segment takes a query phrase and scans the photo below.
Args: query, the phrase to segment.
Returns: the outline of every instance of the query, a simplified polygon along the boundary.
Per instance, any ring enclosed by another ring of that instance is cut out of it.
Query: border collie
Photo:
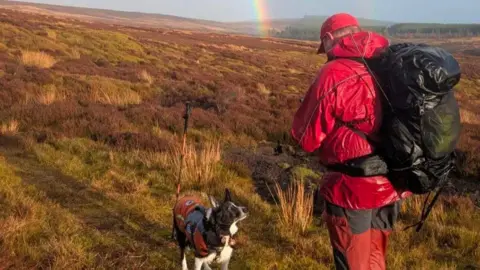
[[[210,265],[213,263],[219,263],[222,270],[228,270],[228,267],[235,243],[233,237],[238,231],[237,223],[245,219],[248,212],[246,207],[239,206],[232,201],[230,191],[226,188],[224,201],[220,204],[213,196],[208,196],[211,204],[213,208],[208,208],[202,205],[199,198],[195,196],[186,196],[178,200],[173,209],[173,236],[177,240],[181,256],[182,270],[188,270],[185,251],[188,246],[195,251],[195,270],[211,270]]]

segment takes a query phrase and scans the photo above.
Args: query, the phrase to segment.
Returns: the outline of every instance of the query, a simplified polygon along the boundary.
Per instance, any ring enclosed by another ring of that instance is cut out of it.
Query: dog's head
[[[225,191],[225,197],[222,203],[219,203],[213,196],[209,196],[209,199],[213,207],[207,212],[207,220],[212,223],[216,225],[219,232],[217,232],[223,236],[233,236],[238,230],[237,223],[245,219],[248,215],[248,211],[246,207],[238,205],[232,201],[230,192],[227,188]]]

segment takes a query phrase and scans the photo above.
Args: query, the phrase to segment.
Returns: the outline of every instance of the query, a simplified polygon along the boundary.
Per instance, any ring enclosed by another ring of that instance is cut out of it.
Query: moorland
[[[316,42],[215,33],[109,24],[0,9],[0,269],[178,269],[178,251],[171,238],[171,208],[175,200],[175,182],[179,164],[184,105],[188,101],[193,104],[182,190],[205,197],[209,193],[220,199],[225,188],[230,188],[235,199],[249,208],[250,216],[241,224],[231,269],[332,269],[332,259],[325,225],[313,214],[311,195],[293,197],[305,205],[295,216],[290,215],[289,200],[273,200],[283,187],[296,183],[309,194],[321,181],[322,169],[312,157],[303,153],[292,144],[288,130],[300,100],[326,59],[315,54]],[[455,88],[462,110],[462,135],[458,151],[461,158],[454,175],[454,185],[442,196],[421,232],[401,231],[404,226],[417,222],[423,203],[423,197],[410,198],[403,206],[400,222],[389,246],[388,262],[390,269],[476,269],[480,268],[479,195],[480,156],[480,57],[470,53],[479,43],[476,37],[422,40],[452,50],[462,66],[462,82]],[[273,154],[278,143],[285,149],[281,155]]]

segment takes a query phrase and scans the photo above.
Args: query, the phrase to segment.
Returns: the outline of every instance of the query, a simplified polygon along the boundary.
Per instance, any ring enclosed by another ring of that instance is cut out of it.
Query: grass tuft
[[[41,92],[37,95],[36,100],[39,103],[45,105],[50,105],[57,101],[65,100],[66,98],[65,94],[60,93],[55,86],[56,85],[47,85],[49,86],[44,86]]]
[[[181,178],[182,176],[182,185],[189,186],[204,186],[210,184],[219,171],[219,167],[218,165],[221,159],[221,150],[219,142],[207,142],[202,148],[198,150],[192,145],[186,145],[185,155],[183,161],[184,163]],[[181,155],[182,151],[181,147],[176,147],[172,151],[168,162],[171,168],[177,172],[177,175],[181,162]]]
[[[129,83],[117,80],[108,79],[103,77],[93,76],[86,79],[91,87],[90,91],[91,99],[96,102],[104,104],[115,105],[120,105],[141,104],[142,98],[139,93],[131,89],[131,85]]]
[[[72,59],[77,60],[81,58],[81,54],[80,51],[79,51],[76,49],[71,49],[69,53],[69,54],[71,58]]]
[[[312,222],[313,218],[313,194],[305,192],[305,185],[300,181],[293,181],[287,188],[286,190],[283,190],[278,182],[276,182],[275,187],[276,193],[278,197],[280,209],[280,223],[285,230],[294,234],[305,234]]]
[[[149,84],[150,86],[154,81],[154,80],[152,76],[145,70],[142,70],[138,75],[140,80],[141,80]]]
[[[57,39],[57,35],[55,31],[50,29],[48,29],[47,31],[46,29],[47,35],[50,39],[56,40]]]
[[[17,134],[19,127],[19,122],[16,120],[10,120],[10,121],[6,123],[2,123],[0,126],[0,134],[3,135],[13,135]]]
[[[258,83],[257,85],[257,89],[260,94],[267,96],[271,94],[271,91],[262,83]]]
[[[46,69],[50,68],[54,66],[56,62],[54,58],[51,56],[43,52],[26,51],[22,51],[21,62],[26,66],[31,66],[39,68]]]

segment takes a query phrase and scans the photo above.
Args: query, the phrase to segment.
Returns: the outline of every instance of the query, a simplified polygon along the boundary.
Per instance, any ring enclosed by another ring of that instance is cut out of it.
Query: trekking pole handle
[[[188,122],[191,114],[192,108],[190,102],[186,102],[186,106],[185,113],[183,117],[185,121],[184,122],[184,134],[186,134],[188,129]]]

